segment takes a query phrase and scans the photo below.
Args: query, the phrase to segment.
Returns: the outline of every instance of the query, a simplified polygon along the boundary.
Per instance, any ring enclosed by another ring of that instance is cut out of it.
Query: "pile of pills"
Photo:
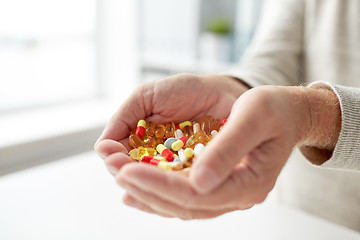
[[[222,120],[216,119],[211,116],[203,116],[191,121],[186,121],[176,124],[173,122],[169,122],[164,125],[162,124],[155,125],[154,123],[143,120],[139,120],[136,129],[130,132],[129,141],[130,150],[129,155],[133,160],[144,163],[154,165],[164,170],[169,170],[178,171],[187,176],[189,169],[194,161],[199,157],[213,137],[215,137],[227,120],[226,119]]]

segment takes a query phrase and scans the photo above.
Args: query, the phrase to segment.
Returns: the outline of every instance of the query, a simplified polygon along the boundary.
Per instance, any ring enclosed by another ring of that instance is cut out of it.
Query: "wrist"
[[[330,158],[337,142],[341,128],[341,113],[339,101],[335,93],[325,85],[318,85],[307,88],[303,88],[303,95],[305,103],[309,113],[308,124],[309,128],[298,143],[299,148],[308,159],[313,163],[319,165],[323,163]]]

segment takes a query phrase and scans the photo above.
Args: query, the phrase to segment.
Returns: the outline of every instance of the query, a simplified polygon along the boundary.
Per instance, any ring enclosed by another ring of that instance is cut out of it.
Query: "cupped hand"
[[[179,122],[192,119],[204,115],[211,115],[220,119],[226,118],[229,114],[233,104],[240,95],[248,89],[238,81],[230,77],[215,75],[203,75],[179,74],[172,76],[146,83],[138,87],[127,100],[112,117],[95,145],[96,152],[104,159],[111,173],[115,174],[117,170],[127,163],[132,162],[127,154],[128,150],[128,139],[129,131],[136,127],[138,120],[143,119],[157,123],[165,123],[170,121]]]
[[[266,86],[252,89],[243,94],[233,105],[228,121],[222,130],[209,144],[207,149],[193,165],[191,169],[189,179],[175,172],[166,172],[152,166],[141,164],[129,164],[123,167],[116,176],[117,182],[127,190],[123,202],[144,211],[167,217],[177,217],[184,219],[211,218],[233,210],[250,208],[255,204],[262,202],[275,184],[277,177],[295,145],[305,139],[311,129],[311,116],[308,106],[306,89],[301,87],[282,87]],[[203,114],[213,114],[218,117],[222,117],[220,108],[215,112],[209,110]],[[197,113],[200,109],[209,109],[205,103],[202,108],[195,108]],[[191,118],[196,116],[186,115]]]

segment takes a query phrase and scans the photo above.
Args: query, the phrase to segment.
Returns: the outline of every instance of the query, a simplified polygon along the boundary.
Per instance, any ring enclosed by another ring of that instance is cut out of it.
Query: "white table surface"
[[[232,212],[211,220],[204,220],[184,221],[177,219],[168,219],[145,213],[126,206],[122,203],[123,190],[117,186],[113,178],[107,172],[101,160],[93,152],[89,152],[1,177],[0,177],[0,240],[35,239],[39,240],[48,239],[84,239],[88,240],[97,239],[164,239],[168,240],[203,239],[289,239],[293,240],[314,239],[336,240],[341,239],[360,239],[360,233],[355,232],[292,208],[278,205],[270,202],[266,202],[249,210]]]

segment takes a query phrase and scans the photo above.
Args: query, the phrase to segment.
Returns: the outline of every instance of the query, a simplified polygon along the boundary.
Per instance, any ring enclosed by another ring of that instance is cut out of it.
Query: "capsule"
[[[145,120],[139,120],[137,126],[135,134],[140,138],[142,138],[144,136],[146,124]]]
[[[141,139],[140,137],[134,134],[133,134],[129,136],[129,144],[131,148],[134,148],[143,147],[145,144]]]
[[[175,124],[172,122],[170,122],[166,124],[165,129],[165,136],[166,138],[170,138],[174,137],[175,133]]]
[[[223,126],[227,123],[227,119],[223,119],[221,122],[221,126]]]
[[[186,147],[194,148],[192,147],[194,147],[196,143],[203,143],[205,146],[211,139],[203,130],[199,130],[199,131],[190,137],[186,143]]]
[[[178,154],[180,161],[180,162],[184,163],[187,159],[184,153],[184,149],[180,148],[182,149],[179,149]]]
[[[148,163],[150,164],[150,162],[153,158],[155,156],[143,156],[141,160],[141,162]]]
[[[157,149],[158,152],[168,161],[173,161],[174,159],[174,154],[162,144],[159,144],[156,149]]]
[[[217,119],[213,119],[213,121],[211,123],[211,129],[209,130],[213,131],[214,130],[219,131],[221,124],[221,120]]]
[[[171,149],[174,151],[178,151],[184,146],[184,142],[182,140],[178,140],[174,142],[173,142],[171,146]]]
[[[183,128],[183,132],[186,137],[191,137],[193,134],[193,128],[191,126],[187,125]]]
[[[181,140],[184,144],[185,145],[188,140],[189,139],[185,136],[182,137],[178,140]]]
[[[160,164],[158,163],[161,162],[161,160],[155,159],[154,158],[150,160],[150,164],[158,166],[156,165]]]
[[[193,123],[193,132],[195,133],[200,130],[200,124],[199,123],[195,123],[194,125]]]
[[[145,132],[146,135],[150,137],[153,137],[155,134],[155,128],[154,123],[150,122],[147,124],[147,126]]]
[[[156,141],[157,140],[153,137],[146,136],[146,137],[143,141],[145,146],[148,147],[150,147],[155,148],[157,144]]]
[[[156,126],[155,135],[155,137],[159,139],[163,139],[165,136],[165,126],[160,124]]]
[[[195,145],[194,150],[194,155],[195,157],[199,157],[205,149],[205,146],[201,143],[199,143]]]
[[[176,139],[179,139],[184,136],[183,132],[179,129],[178,128],[175,132],[175,135]]]
[[[194,156],[194,152],[192,148],[187,148],[184,150],[184,154],[187,159],[189,159],[193,157]]]
[[[134,149],[129,152],[130,157],[135,160],[140,160],[144,157],[142,156],[152,156],[156,155],[157,152],[156,151],[154,148],[149,148],[139,147]]]
[[[168,170],[172,170],[172,166],[166,161],[161,161],[159,162],[158,162],[157,166],[159,167],[157,168],[161,168],[160,169],[168,171]]]
[[[190,126],[191,128],[192,124],[190,121],[185,121],[179,124],[179,128],[182,130],[184,130],[185,126]]]
[[[153,159],[156,159],[162,161],[166,161],[166,159],[162,156],[154,156]]]
[[[175,138],[168,138],[164,143],[165,147],[169,149],[173,148],[172,147],[172,144],[178,140]]]

